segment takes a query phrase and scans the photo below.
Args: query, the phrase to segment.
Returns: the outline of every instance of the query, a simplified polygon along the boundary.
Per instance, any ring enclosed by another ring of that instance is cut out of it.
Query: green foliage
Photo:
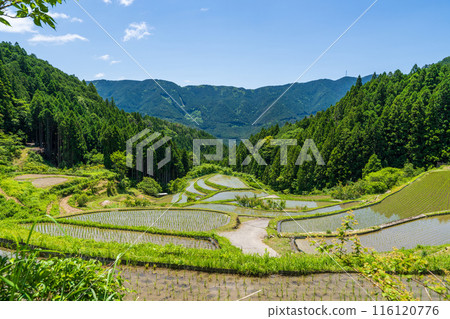
[[[337,185],[354,183],[363,176],[363,171],[369,163],[368,170],[364,175],[378,168],[381,161],[383,167],[403,168],[406,163],[410,163],[415,167],[428,167],[450,162],[450,139],[448,118],[450,118],[450,65],[444,62],[419,68],[406,75],[399,71],[374,75],[370,81],[362,85],[354,85],[341,100],[326,110],[295,123],[288,123],[282,127],[274,126],[263,129],[249,139],[253,145],[259,140],[268,140],[259,152],[268,165],[264,166],[257,165],[254,161],[244,167],[240,165],[249,153],[243,144],[237,147],[237,170],[252,174],[266,184],[279,191],[287,189],[296,194],[304,194],[316,189],[332,188]],[[305,139],[313,139],[325,162],[326,166],[320,166],[313,162],[307,162],[300,166],[295,164]],[[268,141],[273,138],[296,139],[299,145],[289,147],[287,166],[280,165],[280,148],[272,146]],[[383,185],[372,185],[379,191]],[[378,159],[371,158],[375,153]]]
[[[169,191],[172,195],[173,194],[180,192],[187,186],[187,182],[185,178],[177,178],[169,183],[168,185]]]
[[[23,148],[21,138],[15,135],[6,135],[0,128],[0,166],[10,166],[12,161],[20,155],[20,150]],[[0,122],[2,117],[0,113]]]
[[[162,188],[153,178],[149,177],[144,177],[142,181],[137,185],[137,188],[143,192],[144,194],[154,196],[162,192]]]
[[[147,207],[152,205],[152,201],[151,203],[149,200],[142,198],[137,198],[131,199],[133,198],[129,198],[124,201],[126,207]]]
[[[39,259],[40,254],[49,252],[31,248],[28,243],[34,229],[29,232],[27,244],[18,242],[14,258],[0,257],[0,300],[15,301],[93,301],[99,301],[122,300],[128,290],[124,287],[122,278],[116,274],[115,267],[105,270],[99,261],[85,261],[79,258],[68,258],[54,257],[46,259]]]
[[[362,175],[364,177],[373,172],[376,172],[382,169],[382,164],[380,160],[378,158],[376,154],[373,154],[369,159],[369,160],[363,170]]]
[[[239,205],[243,207],[251,208],[255,209],[274,210],[283,211],[286,207],[286,201],[284,200],[277,201],[270,199],[264,200],[259,198],[255,195],[254,197],[249,197],[245,195],[243,196],[236,196],[236,200]]]
[[[113,181],[108,181],[106,189],[107,189],[107,195],[109,196],[113,196],[117,194],[117,190],[116,183]]]
[[[18,45],[2,42],[0,46],[0,130],[9,138],[0,149],[0,170],[4,171],[8,168],[1,167],[1,163],[17,155],[15,148],[20,148],[17,142],[33,142],[44,151],[43,156],[46,161],[60,168],[74,168],[87,163],[100,167],[104,164],[106,168],[112,168],[120,175],[129,174],[128,178],[136,178],[138,174],[135,169],[128,169],[124,164],[123,152],[128,139],[147,128],[151,128],[152,133],[159,132],[166,136],[172,137],[170,144],[172,148],[172,161],[162,170],[158,170],[154,178],[163,185],[174,179],[184,177],[191,165],[186,149],[192,149],[192,138],[213,138],[212,136],[201,131],[136,113],[126,113],[118,108],[113,101],[104,100],[98,95],[94,86],[62,72],[34,55],[30,55]],[[32,161],[25,164],[27,171],[46,172],[49,168],[40,162]],[[164,156],[164,152],[156,152],[156,161]],[[10,147],[12,140],[14,145]]]
[[[218,173],[226,175],[232,175],[233,171],[229,168],[224,167],[214,164],[201,164],[203,165],[196,166],[191,169],[187,175],[188,176],[186,177],[191,179],[207,175],[214,173]]]
[[[85,207],[89,200],[89,197],[84,193],[77,196],[76,200],[79,207]]]
[[[3,25],[11,26],[9,22],[4,17],[17,18],[31,18],[34,24],[41,27],[43,23],[44,24],[49,26],[55,30],[55,20],[48,14],[50,5],[52,7],[62,3],[62,0],[2,0],[0,3],[0,23],[5,24]],[[13,9],[16,11],[11,14],[5,9]]]
[[[375,172],[368,173],[364,178],[359,180],[356,182],[345,185],[340,184],[334,187],[331,191],[331,196],[336,199],[347,200],[356,199],[366,194],[382,194],[394,187],[406,182],[409,179],[424,171],[421,169],[414,169],[411,164],[406,164],[403,170],[402,169],[387,167]]]
[[[370,250],[362,246],[359,239],[356,235],[352,235],[353,227],[357,222],[351,213],[343,219],[341,227],[337,229],[337,236],[333,243],[328,244],[323,241],[318,250],[334,256],[341,265],[352,269],[362,275],[362,277],[368,280],[377,288],[381,291],[383,297],[391,301],[409,301],[417,299],[401,280],[403,277],[410,281],[414,278],[408,275],[414,270],[419,277],[414,280],[421,284],[426,288],[430,289],[442,296],[447,301],[450,297],[448,284],[450,278],[445,278],[445,282],[437,278],[430,270],[428,261],[419,255],[396,250],[387,254],[377,254]],[[431,275],[433,276],[433,280],[425,279],[424,275]]]
[[[88,165],[103,165],[104,163],[104,156],[101,152],[100,154],[96,149],[92,150],[92,151],[85,154],[85,160]]]
[[[260,126],[252,124],[255,118],[255,114],[261,114],[267,106],[268,101],[277,99],[285,90],[286,86],[277,86],[265,87],[254,90],[247,90],[242,88],[219,86],[191,86],[181,87],[171,82],[161,80],[161,84],[175,99],[183,101],[183,106],[196,120],[202,129],[220,138],[246,138],[260,130]],[[167,96],[159,94],[159,89],[153,81],[111,81],[102,80],[93,82],[101,96],[109,99],[114,98],[118,106],[129,112],[137,112],[192,126],[196,126],[191,119],[179,111],[179,107]],[[304,83],[296,83],[277,104],[277,108],[269,111],[263,119],[264,123],[273,124],[286,121],[286,114],[295,119],[301,119],[307,114],[313,114],[324,109],[337,102],[356,82],[356,78],[346,77],[336,81],[326,80],[321,80]],[[143,96],[140,92],[147,92]],[[370,80],[367,76],[364,81]]]
[[[120,178],[124,177],[128,169],[126,165],[126,156],[125,151],[117,151],[112,154],[111,154],[110,158],[112,162],[112,167],[114,171],[118,173]]]

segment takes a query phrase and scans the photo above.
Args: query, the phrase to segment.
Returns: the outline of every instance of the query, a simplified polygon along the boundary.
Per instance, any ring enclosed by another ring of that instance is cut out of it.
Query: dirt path
[[[68,203],[68,202],[72,195],[70,196],[68,196],[61,199],[60,204],[60,210],[62,215],[66,214],[70,214],[80,212],[82,212],[83,211],[79,209],[71,206]]]
[[[24,206],[17,198],[13,197],[10,196],[5,193],[3,189],[0,188],[0,194],[2,194],[7,200],[11,200],[11,199],[15,201],[18,204],[22,206]]]
[[[273,249],[266,245],[263,241],[267,234],[266,229],[269,223],[269,219],[259,218],[261,219],[250,220],[243,223],[240,226],[237,230],[229,232],[223,232],[218,235],[228,238],[233,245],[241,248],[244,253],[252,254],[256,253],[262,255],[264,254],[266,250],[268,251],[270,256],[274,257],[279,256]]]

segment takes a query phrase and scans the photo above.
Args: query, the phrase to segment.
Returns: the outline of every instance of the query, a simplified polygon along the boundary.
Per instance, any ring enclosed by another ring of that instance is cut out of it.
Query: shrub
[[[168,183],[169,192],[173,194],[181,191],[186,187],[187,183],[185,179],[182,179],[178,178]]]
[[[77,203],[79,207],[84,207],[86,205],[89,200],[89,199],[87,195],[83,193],[84,194],[79,195],[76,200],[77,200]]]
[[[108,181],[107,186],[107,195],[110,196],[115,196],[113,195],[117,194],[117,190],[116,185],[114,181]]]
[[[214,173],[219,173],[227,175],[232,175],[233,171],[229,168],[224,167],[214,164],[202,164],[202,165],[194,167],[187,175],[188,178],[194,178]]]
[[[127,177],[123,177],[119,182],[118,186],[120,190],[125,190],[131,186],[131,182],[129,178]]]
[[[158,193],[162,192],[162,187],[152,178],[148,177],[144,177],[143,181],[138,184],[137,188],[143,192],[144,194],[153,196],[158,194]]]

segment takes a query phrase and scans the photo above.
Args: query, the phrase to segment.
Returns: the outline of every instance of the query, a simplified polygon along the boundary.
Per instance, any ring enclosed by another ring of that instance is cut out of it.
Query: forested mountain
[[[336,81],[328,80],[319,80],[306,83],[296,83],[279,102],[253,127],[252,124],[262,112],[274,102],[290,85],[265,87],[253,90],[226,86],[214,86],[206,85],[181,87],[172,82],[157,80],[161,85],[179,104],[179,106],[151,80],[141,81],[110,81],[102,80],[93,82],[102,98],[113,99],[118,106],[126,111],[137,112],[188,125],[195,126],[194,122],[180,109],[181,105],[198,123],[200,128],[218,137],[225,138],[248,138],[252,133],[256,133],[263,127],[295,121],[325,109],[340,100],[355,82],[357,78],[345,77]],[[363,78],[363,83],[369,80],[370,76]]]
[[[409,74],[403,74],[399,71],[373,76],[372,80],[364,85],[360,79],[340,101],[325,111],[304,119],[294,124],[288,124],[280,128],[276,126],[263,130],[250,139],[254,142],[259,139],[284,138],[297,138],[300,146],[291,149],[288,166],[280,166],[280,148],[267,146],[261,151],[269,166],[257,166],[254,160],[249,166],[237,168],[242,171],[254,174],[267,184],[279,190],[288,189],[297,193],[333,186],[341,182],[345,183],[361,178],[363,169],[374,153],[384,167],[401,167],[408,162],[417,167],[428,167],[450,162],[450,58],[446,58],[442,62],[421,68],[414,66]],[[326,166],[318,166],[313,161],[300,166],[294,165],[305,139],[313,139],[318,147],[325,161]],[[242,144],[238,150],[238,163],[242,162],[248,152]]]
[[[29,55],[18,45],[2,42],[0,46],[0,130],[7,134],[19,136],[25,142],[34,142],[45,150],[46,157],[60,167],[67,167],[86,162],[98,152],[103,154],[106,167],[112,167],[110,156],[114,151],[125,151],[126,140],[147,127],[164,135],[173,137],[172,145],[173,159],[164,174],[165,179],[178,177],[186,173],[187,151],[192,149],[192,138],[213,138],[208,134],[201,131],[136,113],[128,113],[116,107],[113,102],[101,99],[93,85],[79,80],[74,76],[70,76],[55,68],[45,61],[39,59],[33,55]]]

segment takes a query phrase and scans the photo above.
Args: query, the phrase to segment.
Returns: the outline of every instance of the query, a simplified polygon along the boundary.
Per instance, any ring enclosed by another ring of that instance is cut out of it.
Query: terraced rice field
[[[182,203],[187,203],[188,197],[186,194],[182,194],[181,197],[181,199],[177,202],[181,204]]]
[[[359,236],[361,243],[364,247],[371,248],[379,252],[392,251],[393,247],[400,248],[410,249],[414,248],[418,245],[429,246],[435,246],[439,245],[450,244],[450,214],[443,216],[439,216],[422,219],[383,229],[379,231],[362,235]],[[308,239],[297,239],[296,244],[301,250],[307,253],[314,253],[315,251]],[[330,243],[331,239],[326,241]]]
[[[336,205],[324,207],[312,210],[306,213],[306,214],[310,214],[327,213],[341,210],[349,208],[354,206],[358,204],[357,202],[352,202],[348,203]]]
[[[290,276],[248,277],[225,274],[211,274],[199,272],[180,270],[152,269],[146,269],[142,267],[121,267],[120,270],[126,280],[126,285],[134,291],[126,297],[127,300],[176,301],[235,301],[247,296],[246,301],[342,301],[353,301],[358,300],[363,301],[384,300],[380,294],[376,295],[377,290],[370,282],[355,274],[318,274],[294,277]],[[408,282],[404,280],[406,288],[422,300],[428,300],[428,293],[414,281]],[[440,300],[439,296],[430,291],[432,300]]]
[[[111,229],[104,229],[92,227],[85,227],[63,224],[57,225],[53,223],[41,223],[36,225],[35,231],[53,236],[63,236],[67,235],[71,237],[83,239],[90,239],[101,242],[113,242],[129,244],[151,243],[164,246],[165,245],[170,244],[183,246],[188,248],[209,249],[213,249],[217,248],[209,241],[184,237],[171,236],[151,234],[141,232],[127,231]]]
[[[262,210],[258,210],[226,204],[200,203],[188,207],[191,208],[208,209],[235,213],[239,215],[252,216],[269,217],[292,216],[304,215],[311,214],[315,214],[319,212],[331,212],[342,209],[347,208],[355,204],[345,205],[347,204],[337,205],[328,207],[320,208],[316,210],[305,212],[287,212],[289,213]]]
[[[186,203],[188,198],[186,194],[178,193],[174,195],[173,196],[171,202],[172,203]]]
[[[202,188],[206,190],[215,191],[216,191],[216,189],[211,187],[207,185],[206,184],[204,180],[205,179],[199,179],[197,182],[198,185]]]
[[[224,192],[218,193],[211,197],[204,200],[206,202],[216,201],[225,200],[235,200],[237,195],[242,197],[245,196],[250,197],[254,197],[255,195],[258,197],[262,197],[267,196],[267,194],[263,192],[243,191],[228,191]]]
[[[209,204],[205,203],[206,204],[196,204],[188,207],[191,208],[208,209],[235,213],[239,215],[259,216],[268,217],[277,217],[282,215],[283,213],[267,211],[263,210],[256,210],[248,208],[240,207],[232,205],[222,204],[212,204],[214,203]]]
[[[174,194],[171,201],[173,203],[175,203],[179,201],[181,196],[181,193],[176,193],[178,194]]]
[[[121,211],[94,213],[75,216],[69,219],[76,220],[94,222],[96,223],[123,226],[146,227],[178,231],[209,231],[223,226],[229,223],[230,219],[229,215],[203,211],[177,210],[168,210],[165,214],[163,210],[143,210],[141,211]]]
[[[186,189],[186,191],[199,195],[206,195],[200,192],[195,189],[194,185],[196,181],[194,180],[195,181],[190,181]]]
[[[215,175],[207,180],[215,184],[230,188],[248,188],[248,186],[238,178],[236,177],[223,175],[217,174],[219,175]]]
[[[417,180],[397,193],[390,196],[381,202],[373,206],[354,210],[354,214],[358,224],[354,229],[362,229],[426,213],[439,211],[450,210],[450,171],[440,171],[430,173]],[[333,231],[340,227],[341,222],[345,214],[336,215],[299,221],[286,221],[281,223],[281,232],[303,233],[305,232],[318,232]]]
[[[39,188],[44,188],[53,186],[58,185],[64,183],[68,181],[68,178],[72,178],[74,177],[63,175],[54,175],[34,174],[26,174],[28,175],[23,175],[15,177],[15,180],[20,181],[27,181],[31,182],[34,187]]]

